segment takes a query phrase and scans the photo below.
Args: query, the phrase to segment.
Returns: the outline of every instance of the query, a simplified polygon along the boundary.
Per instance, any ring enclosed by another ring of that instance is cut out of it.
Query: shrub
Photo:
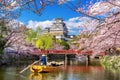
[[[106,55],[106,56],[100,58],[100,61],[102,65],[104,68],[108,68],[114,70],[119,70],[120,72],[120,56],[110,56]]]

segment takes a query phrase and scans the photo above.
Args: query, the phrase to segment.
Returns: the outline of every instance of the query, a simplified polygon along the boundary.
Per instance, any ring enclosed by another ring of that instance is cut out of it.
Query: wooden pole
[[[65,66],[67,66],[67,54],[65,54]]]
[[[90,63],[90,55],[86,55],[86,65],[87,67]]]
[[[39,61],[40,60],[36,61],[29,65],[19,72],[20,74],[24,72],[25,71],[31,67],[29,66],[31,66],[39,62]]]
[[[87,55],[88,61],[89,64],[90,62],[90,55]]]

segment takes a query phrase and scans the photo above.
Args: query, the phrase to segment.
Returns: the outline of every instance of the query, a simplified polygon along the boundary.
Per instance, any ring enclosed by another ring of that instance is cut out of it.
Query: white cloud
[[[51,26],[54,21],[49,21],[49,20],[38,22],[39,21],[34,21],[30,20],[28,23],[27,27],[34,29],[39,26],[42,30],[43,29],[47,27],[51,27]],[[70,18],[68,21],[64,21],[68,29],[69,33],[71,33],[71,34],[76,32],[77,33],[79,32],[74,31],[73,28],[78,28],[78,27],[80,23],[81,22],[77,23],[79,22],[74,22],[76,21],[72,19],[74,18]]]
[[[71,18],[68,20],[64,21],[67,27],[70,34],[75,34],[75,33],[79,34],[79,29],[83,28],[82,29],[82,31],[91,30],[92,30],[97,26],[98,22],[94,20],[89,19],[91,18],[85,17],[73,17],[75,18]],[[45,21],[37,22],[39,21],[34,21],[30,20],[28,23],[27,27],[34,29],[39,26],[40,27],[42,28],[40,29],[44,29],[46,27],[51,27],[51,26],[54,21],[47,20]]]
[[[95,28],[98,24],[99,22],[97,20],[93,20],[87,17],[77,17],[75,18],[71,18],[67,21],[65,21],[66,25],[67,25],[68,29],[72,29],[73,27],[76,28],[83,28],[83,30],[91,30]]]
[[[84,18],[83,17],[79,18],[81,17],[74,17],[76,18],[71,18],[67,21],[65,21],[66,25],[68,28],[69,29],[74,28],[78,28],[84,24]]]
[[[39,28],[44,29],[46,27],[50,27],[51,26],[53,21],[45,20],[47,21],[37,22],[39,21],[34,21],[30,20],[28,23],[27,27],[34,29],[37,27],[41,27]]]
[[[74,17],[76,18],[71,18],[67,21],[73,22],[80,19],[78,18],[80,17]]]

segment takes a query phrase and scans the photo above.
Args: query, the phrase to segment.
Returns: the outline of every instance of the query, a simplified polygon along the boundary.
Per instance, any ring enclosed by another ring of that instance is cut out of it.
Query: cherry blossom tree
[[[8,23],[4,23],[6,22],[2,23],[4,22],[0,23],[5,25],[3,26],[1,24],[0,28],[3,27],[6,27],[2,29],[0,29],[0,31],[2,31],[1,34],[1,36],[2,34],[1,39],[4,43],[5,44],[1,44],[1,46],[2,50],[1,51],[8,49],[7,48],[11,47],[17,52],[19,52],[21,50],[25,49],[25,48],[27,44],[25,40],[25,32],[30,29],[26,28],[26,26],[21,23],[18,22],[14,20],[13,20]]]
[[[91,33],[89,33],[89,38],[83,38],[79,41],[81,41],[81,47],[85,48],[86,49],[92,49],[97,53],[103,50],[103,51],[109,47],[113,46],[115,47],[119,47],[119,24],[120,6],[120,1],[118,0],[85,0],[87,1],[83,3],[83,1],[81,0],[79,0],[76,2],[69,0],[0,0],[0,8],[1,12],[0,14],[0,18],[6,20],[15,18],[19,16],[22,10],[30,10],[35,13],[41,15],[41,14],[46,7],[47,6],[53,5],[56,4],[66,7],[71,10],[78,13],[83,17],[80,17],[80,19],[82,18],[82,20],[84,16],[88,17],[86,18],[84,18],[84,24],[78,26],[79,28],[83,28],[83,30],[81,32],[87,31]],[[16,15],[13,15],[14,14]]]
[[[0,0],[0,11],[1,9],[0,15],[0,19],[9,20],[15,18],[17,18],[22,14],[20,13],[24,10],[29,10],[39,15],[41,15],[41,14],[46,7],[47,6],[53,5],[56,4],[65,4],[63,3],[67,2],[67,0]]]
[[[101,52],[105,52],[105,50],[109,50],[108,49],[113,47],[117,48],[120,47],[120,42],[119,44],[120,40],[120,25],[119,27],[120,23],[119,19],[120,17],[120,12],[117,13],[110,16],[105,19],[105,22],[100,25],[98,26],[100,26],[98,30],[97,29],[95,33],[94,31],[94,35],[93,33],[89,38],[85,38],[80,40],[81,42],[81,47],[86,49],[89,50],[93,50],[95,54],[95,55]]]
[[[11,17],[13,18],[14,17],[18,17],[20,14],[22,10],[30,10],[35,13],[41,15],[41,14],[46,7],[46,6],[50,6],[55,4],[62,5],[65,7],[81,14],[95,19],[99,19],[99,17],[94,16],[99,14],[100,15],[110,11],[111,10],[116,7],[117,8],[119,7],[120,1],[118,0],[109,0],[103,1],[105,0],[101,1],[103,0],[96,0],[96,2],[95,4],[93,0],[86,0],[86,1],[84,4],[82,0],[79,0],[75,2],[71,0],[0,0],[0,5],[1,5],[0,9],[1,11],[0,16],[1,18],[5,18],[7,19]]]

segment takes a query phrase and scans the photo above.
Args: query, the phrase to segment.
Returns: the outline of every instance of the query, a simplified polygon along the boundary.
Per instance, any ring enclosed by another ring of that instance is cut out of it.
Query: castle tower
[[[55,18],[54,22],[53,23],[50,28],[45,28],[45,30],[44,31],[49,33],[53,35],[57,38],[63,38],[67,36],[68,32],[68,30],[65,24],[66,23],[64,23],[62,18]]]

